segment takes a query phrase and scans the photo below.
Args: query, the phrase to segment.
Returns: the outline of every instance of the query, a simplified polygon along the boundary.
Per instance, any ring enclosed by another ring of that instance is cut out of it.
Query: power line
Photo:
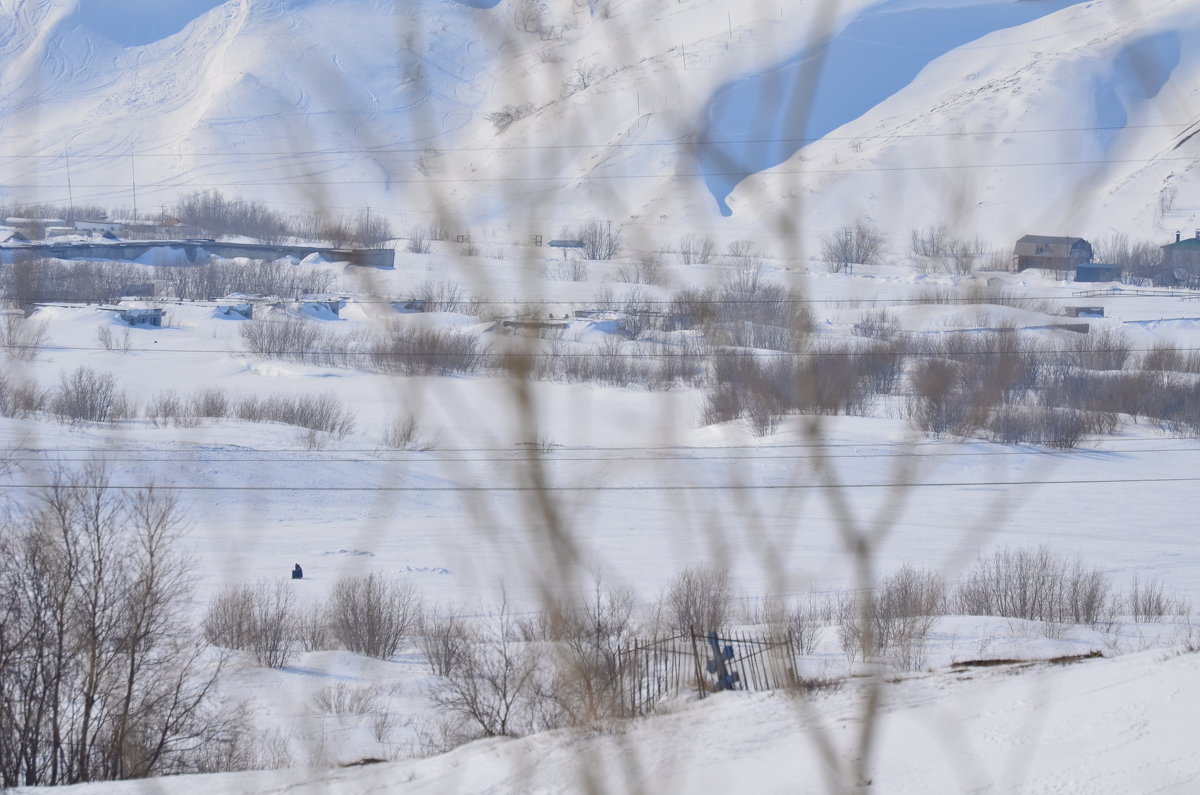
[[[287,177],[266,181],[237,181],[232,186],[249,187],[357,185],[361,186],[428,185],[487,183],[587,182],[598,181],[652,179],[658,180],[721,177],[746,178],[748,171],[693,171],[669,173],[594,174],[531,176],[427,177],[416,178],[393,175],[383,179],[298,179]],[[837,168],[813,168],[771,169],[755,172],[766,176],[861,173],[888,173],[1061,167],[1070,166],[1086,166],[1129,165],[1156,162],[1195,162],[1195,157],[1162,157],[1008,163],[841,167]],[[12,190],[40,190],[66,188],[64,184],[42,182],[34,184],[0,184],[0,188]],[[157,181],[143,187],[183,189],[197,187],[194,182]],[[83,185],[76,183],[75,189],[129,189],[128,183],[96,183]]]
[[[1036,487],[1070,485],[1116,485],[1158,483],[1200,483],[1200,477],[1164,477],[1160,478],[1136,478],[1036,480],[852,483],[824,484],[813,483],[789,484],[634,485],[586,486],[329,486],[295,485],[256,486],[236,485],[155,485],[164,490],[210,492],[284,492],[301,491],[319,493],[561,493],[629,492],[794,491],[991,487]],[[141,490],[147,486],[120,484],[68,484],[68,489],[101,490]],[[0,484],[0,488],[24,490],[53,488],[56,484],[7,484]]]
[[[439,450],[433,456],[414,450],[409,457],[357,457],[351,458],[329,457],[309,458],[262,457],[256,458],[189,456],[181,451],[179,456],[166,458],[139,456],[126,458],[102,457],[70,458],[38,456],[34,457],[14,456],[6,458],[6,462],[75,463],[93,463],[99,460],[105,463],[214,463],[231,464],[284,463],[322,465],[334,463],[389,464],[519,463],[523,461],[558,464],[573,463],[692,462],[729,461],[733,462],[859,459],[904,459],[979,458],[1025,456],[1058,456],[1064,451],[1040,449],[1022,449],[985,452],[971,451],[809,454],[777,455],[720,455],[570,456],[556,452],[536,455],[514,450],[510,456],[486,457],[442,457]],[[1198,448],[1141,448],[1123,453],[1200,453]],[[1089,448],[1088,452],[1123,452]],[[114,448],[104,448],[103,453]]]
[[[1050,127],[1003,130],[967,130],[844,136],[699,139],[683,137],[675,140],[619,143],[616,148],[627,149],[643,148],[789,144],[804,145],[822,141],[859,141],[938,138],[948,138],[1117,131],[1141,129],[1189,128],[1194,122],[1186,122],[1107,126]],[[333,148],[302,150],[246,150],[226,152],[198,151],[136,152],[126,155],[137,158],[264,157],[316,157],[342,155],[424,154],[429,147]],[[569,144],[532,144],[513,146],[477,146],[437,147],[440,153],[470,152],[578,150],[613,147],[607,142]],[[9,153],[0,154],[0,158],[57,160],[64,158],[64,154]],[[70,156],[77,158],[111,159],[115,156],[110,152],[93,154],[74,152]]]
[[[918,442],[909,441],[829,442],[781,444],[681,445],[621,446],[556,446],[551,450],[540,454],[547,458],[566,452],[637,452],[644,451],[659,452],[672,451],[683,452],[694,451],[820,449],[912,447],[936,445],[957,445],[961,442],[935,441],[923,438]],[[24,453],[65,453],[126,452],[131,453],[164,452],[142,447],[115,447],[107,445],[103,448],[19,447],[7,448],[7,452]],[[530,452],[532,444],[501,447],[469,447],[437,448],[436,453],[473,453]],[[225,448],[230,453],[291,453],[319,456],[325,452],[306,447],[284,448],[252,448],[236,446]],[[1115,438],[1108,436],[1080,440],[1087,443],[1104,443],[1110,445],[1157,443],[1164,441],[1162,437]],[[370,447],[341,448],[327,451],[332,454],[356,453],[409,452],[415,455],[418,451],[385,450],[382,445]],[[1187,441],[1196,440],[1200,437],[1171,435],[1170,440]]]

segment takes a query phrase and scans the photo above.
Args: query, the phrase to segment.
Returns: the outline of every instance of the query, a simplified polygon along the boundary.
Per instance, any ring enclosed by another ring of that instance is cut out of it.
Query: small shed
[[[227,319],[242,320],[253,320],[253,303],[243,303],[217,306],[216,316]]]
[[[340,317],[340,311],[349,303],[346,298],[331,296],[302,296],[299,301],[303,310],[316,315],[321,315],[327,312],[336,317]]]
[[[1119,264],[1089,263],[1076,264],[1074,282],[1105,282],[1120,281],[1122,268]]]
[[[1017,270],[1022,271],[1031,268],[1065,271],[1074,270],[1079,264],[1091,262],[1093,257],[1093,249],[1089,242],[1081,238],[1073,237],[1059,237],[1035,235],[1026,235],[1018,240],[1014,248],[1014,255]]]
[[[121,320],[132,326],[139,327],[162,327],[165,311],[160,308],[130,308],[119,310],[119,316]]]

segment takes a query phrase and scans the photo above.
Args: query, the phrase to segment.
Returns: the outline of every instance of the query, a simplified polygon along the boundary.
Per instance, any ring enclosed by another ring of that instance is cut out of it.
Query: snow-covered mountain
[[[864,214],[894,233],[943,221],[1001,243],[1022,232],[1158,235],[1196,223],[1195,123],[1200,123],[1200,19],[1193,0],[1145,3],[1123,0],[908,0],[751,4],[722,0],[553,4],[451,0],[195,0],[165,4],[130,0],[0,0],[0,116],[5,134],[0,199],[157,207],[190,190],[213,187],[298,210],[316,205],[352,210],[368,204],[403,224],[421,222],[436,210],[464,225],[492,225],[520,232],[526,219],[612,218],[652,236],[676,236],[680,227],[741,230],[788,220],[810,236]]]

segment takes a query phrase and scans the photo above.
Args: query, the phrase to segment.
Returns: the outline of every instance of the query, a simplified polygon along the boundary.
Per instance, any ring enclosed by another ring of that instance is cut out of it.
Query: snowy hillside
[[[0,787],[181,774],[80,790],[128,793],[409,792],[1192,792],[1200,775],[1190,729],[1200,697],[1199,657],[1200,309],[1196,291],[1147,284],[1161,238],[1200,226],[1200,20],[1196,0],[784,0],[770,4],[721,0],[0,0],[0,204],[94,205],[149,219],[189,192],[217,188],[300,219],[282,238],[327,236],[312,219],[327,211],[391,221],[397,237],[377,240],[396,267],[350,265],[337,245],[261,259],[198,256],[214,242],[126,244],[136,260],[84,259],[16,239],[0,258]],[[1124,282],[1074,283],[1066,266],[1010,270],[1013,241],[1026,233],[1144,237],[1153,259]],[[879,252],[838,258],[820,245],[826,232],[861,218]],[[544,246],[567,226],[590,240],[584,249]],[[199,234],[244,239],[245,230],[203,228]]]
[[[154,210],[190,189],[218,188],[297,210],[314,203],[350,211],[368,204],[405,226],[428,220],[436,206],[455,228],[491,227],[514,239],[553,219],[612,218],[650,238],[701,226],[717,233],[771,228],[786,216],[809,238],[864,213],[898,236],[914,227],[950,221],[1000,247],[1026,231],[1099,235],[1114,229],[1149,238],[1195,224],[1192,125],[1200,115],[1196,92],[1198,23],[1189,0],[1157,3],[977,0],[754,4],[707,0],[660,4],[614,2],[549,7],[533,21],[516,13],[530,3],[473,4],[444,0],[400,4],[378,0],[227,0],[163,4],[96,0],[4,0],[0,100],[6,134],[3,188],[15,200],[66,202],[69,182],[74,201]],[[719,215],[727,194],[741,176],[765,170],[733,191],[728,220]],[[517,115],[508,126],[492,120],[506,110]],[[1159,197],[1175,196],[1164,217]]]

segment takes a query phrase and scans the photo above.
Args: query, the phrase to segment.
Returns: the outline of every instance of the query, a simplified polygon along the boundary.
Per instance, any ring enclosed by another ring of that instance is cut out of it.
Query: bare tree
[[[215,739],[224,722],[209,708],[211,689],[221,666],[200,665],[201,646],[188,630],[186,614],[191,585],[186,562],[175,549],[180,526],[178,508],[172,496],[147,488],[124,497],[110,488],[104,470],[92,467],[77,474],[58,473],[30,512],[1,533],[0,580],[8,597],[0,613],[0,781],[5,787],[138,777],[187,769],[196,746]]]
[[[661,608],[662,618],[670,629],[679,633],[705,633],[722,628],[727,622],[732,594],[732,583],[728,571],[707,566],[695,566],[684,570],[671,581],[664,594]]]
[[[537,727],[537,716],[534,707],[537,691],[538,660],[530,649],[516,639],[512,618],[506,605],[502,605],[497,614],[485,622],[485,626],[470,635],[470,641],[458,666],[428,693],[431,703],[468,727],[468,732],[480,737],[517,736],[527,733]]]
[[[16,314],[5,314],[0,323],[0,345],[10,360],[29,362],[35,360],[47,340],[47,327],[44,321],[26,319]]]
[[[683,263],[687,265],[696,264],[708,264],[712,261],[715,251],[715,245],[710,237],[691,234],[684,234],[679,241],[679,250]]]
[[[841,272],[849,270],[854,264],[875,264],[884,253],[884,236],[865,219],[859,218],[852,224],[843,226],[832,232],[822,236],[821,241],[822,256],[831,272]]]
[[[609,260],[619,251],[622,241],[622,229],[620,225],[614,226],[611,221],[604,222],[597,220],[591,220],[575,230],[564,230],[564,237],[581,240],[584,244],[583,252],[586,259],[593,260]]]

